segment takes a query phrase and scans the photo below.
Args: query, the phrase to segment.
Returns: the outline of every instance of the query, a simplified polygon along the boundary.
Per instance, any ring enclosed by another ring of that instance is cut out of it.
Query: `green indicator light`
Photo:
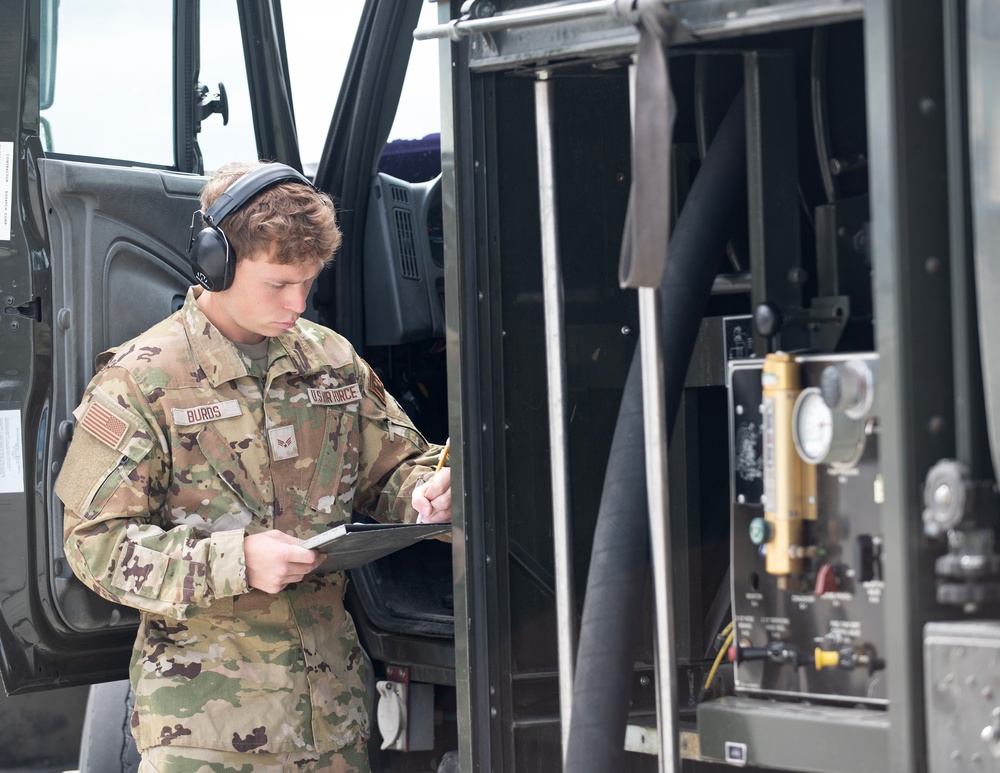
[[[749,535],[752,542],[756,545],[761,545],[771,540],[772,534],[772,529],[771,524],[761,517],[756,517],[751,522],[749,526]]]

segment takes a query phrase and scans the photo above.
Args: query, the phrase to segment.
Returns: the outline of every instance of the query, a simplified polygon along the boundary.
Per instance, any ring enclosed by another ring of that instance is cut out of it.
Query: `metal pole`
[[[673,590],[673,579],[670,562],[672,556],[669,511],[669,438],[666,413],[666,386],[664,377],[660,295],[659,287],[642,285],[638,289],[642,378],[645,464],[651,556],[655,609],[655,663],[658,757],[659,773],[680,772],[677,748],[678,731],[676,713],[677,701]],[[638,64],[630,65],[630,107],[635,141]],[[643,261],[666,261],[667,255],[639,254],[633,259]],[[637,251],[655,249],[656,239],[642,246],[633,238],[632,249]],[[663,275],[661,270],[647,273],[647,277]],[[657,152],[669,152],[669,148],[657,148]]]
[[[494,32],[549,23],[564,22],[610,14],[615,12],[618,0],[591,0],[565,6],[539,9],[480,18],[466,18],[459,20],[454,20],[449,24],[415,30],[414,39],[421,40],[447,37],[456,41],[471,34]]]
[[[535,84],[536,130],[538,161],[546,357],[547,363],[552,502],[560,700],[563,760],[566,756],[572,703],[574,660],[576,646],[575,611],[569,507],[567,426],[563,289],[559,250],[552,125],[553,87],[548,72],[541,71]]]
[[[777,26],[798,26],[829,23],[860,18],[865,14],[865,0],[839,0],[835,3],[816,3],[814,7],[797,8],[791,13],[783,2],[769,7],[762,5],[749,14],[725,14],[705,13],[704,3],[680,2],[671,4],[671,12],[679,22],[678,35],[688,40],[695,36],[702,38],[728,37],[753,31],[773,29]],[[512,11],[476,18],[468,15],[445,24],[415,30],[414,39],[419,40],[447,38],[456,42],[469,35],[480,33],[494,33],[546,24],[567,23],[603,17],[634,23],[637,16],[633,0],[584,0],[520,11]]]
[[[657,727],[659,746],[659,772],[670,773],[680,770],[677,755],[677,729],[674,711],[677,701],[672,572],[670,567],[671,539],[669,524],[668,450],[661,338],[659,292],[654,288],[639,288],[640,342],[642,364],[647,492],[649,508],[651,550],[656,612],[656,651]]]

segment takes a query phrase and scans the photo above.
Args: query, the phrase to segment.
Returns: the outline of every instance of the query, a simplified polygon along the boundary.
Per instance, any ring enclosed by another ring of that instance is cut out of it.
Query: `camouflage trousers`
[[[370,773],[366,742],[361,742],[353,747],[324,753],[294,752],[272,754],[227,752],[202,749],[160,746],[147,749],[143,754],[137,773]]]

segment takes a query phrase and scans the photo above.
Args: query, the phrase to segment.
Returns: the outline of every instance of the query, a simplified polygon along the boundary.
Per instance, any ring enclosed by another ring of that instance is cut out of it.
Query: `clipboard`
[[[451,532],[451,523],[412,524],[346,523],[304,541],[301,546],[327,554],[327,559],[315,571],[341,571],[358,567],[423,540]]]

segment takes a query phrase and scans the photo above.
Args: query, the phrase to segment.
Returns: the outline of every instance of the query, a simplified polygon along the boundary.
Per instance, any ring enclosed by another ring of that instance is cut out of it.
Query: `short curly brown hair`
[[[241,208],[227,216],[218,226],[224,233],[236,255],[237,262],[262,250],[269,253],[272,261],[282,264],[292,264],[320,259],[325,265],[332,260],[341,243],[342,235],[337,223],[334,204],[327,194],[297,182],[282,182],[264,190]],[[201,204],[203,213],[237,180],[263,163],[233,162],[220,167],[209,178],[201,193]]]

